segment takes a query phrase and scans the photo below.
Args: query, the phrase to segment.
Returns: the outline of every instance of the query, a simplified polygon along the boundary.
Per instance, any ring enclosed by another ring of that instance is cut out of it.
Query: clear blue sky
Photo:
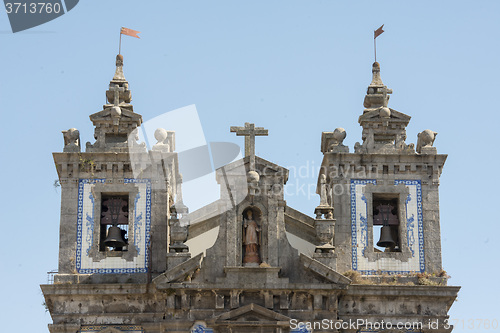
[[[500,90],[499,1],[347,1],[320,0],[302,1],[108,1],[81,1],[72,11],[53,21],[25,32],[11,34],[6,13],[0,11],[0,112],[5,132],[0,148],[2,180],[1,203],[3,228],[0,246],[3,256],[2,272],[0,276],[2,331],[45,332],[50,318],[43,308],[39,284],[46,282],[46,272],[57,268],[60,192],[52,186],[57,177],[51,153],[62,151],[63,141],[61,131],[73,127],[80,129],[82,143],[92,140],[93,128],[88,115],[101,110],[105,100],[105,91],[114,72],[114,61],[118,46],[119,28],[123,26],[141,31],[141,40],[124,36],[121,49],[125,59],[125,75],[132,91],[134,109],[147,120],[171,110],[195,103],[207,142],[226,141],[242,145],[243,140],[229,133],[229,126],[252,122],[269,129],[269,137],[257,139],[257,155],[285,167],[319,166],[321,162],[320,144],[321,132],[343,127],[347,130],[346,144],[352,149],[356,141],[361,141],[361,129],[356,120],[363,110],[363,98],[370,80],[373,57],[373,30],[384,24],[385,33],[378,38],[378,55],[384,83],[394,90],[389,106],[413,117],[407,130],[408,142],[416,142],[416,133],[428,128],[439,133],[435,142],[438,152],[449,154],[441,180],[440,195],[443,266],[452,277],[450,284],[463,286],[458,299],[450,311],[451,317],[465,321],[454,332],[483,332],[479,329],[467,329],[469,319],[500,320],[498,307],[499,291],[498,222],[498,146],[496,142],[500,120],[496,109]],[[311,215],[319,200],[300,193],[286,198],[289,205]],[[300,182],[315,184],[317,175],[289,179],[291,185]]]

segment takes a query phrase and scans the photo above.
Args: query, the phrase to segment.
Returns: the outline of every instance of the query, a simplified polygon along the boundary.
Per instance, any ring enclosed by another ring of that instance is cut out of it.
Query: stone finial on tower
[[[332,132],[323,132],[321,142],[321,151],[324,153],[330,152],[339,153],[343,152],[348,154],[349,148],[343,144],[343,140],[345,139],[346,133],[345,129],[339,127]]]
[[[94,136],[97,141],[93,144],[87,143],[87,152],[104,152],[108,151],[119,152],[129,151],[131,148],[136,149],[145,150],[145,144],[136,144],[137,128],[142,124],[142,116],[133,112],[133,106],[130,104],[131,100],[131,92],[123,73],[123,56],[119,54],[116,58],[116,70],[112,80],[110,81],[109,88],[106,92],[107,101],[102,110],[89,116],[95,127]]]
[[[393,93],[392,89],[387,88],[387,86],[383,84],[380,74],[380,64],[376,61],[372,66],[372,81],[368,87],[366,97],[365,95],[364,104],[365,108],[364,113],[383,107],[387,108],[388,103],[390,96],[388,95]]]
[[[362,136],[363,144],[356,143],[355,148],[355,153],[374,153],[397,154],[403,153],[408,154],[414,153],[414,144],[405,144],[406,136],[406,127],[410,121],[411,117],[388,107],[389,94],[392,94],[392,89],[387,88],[383,83],[380,76],[380,67],[379,63],[375,62],[372,67],[373,79],[368,87],[364,102],[364,110],[358,121],[363,128]]]
[[[123,55],[119,54],[116,57],[116,69],[115,74],[113,78],[114,81],[126,81],[123,71]]]
[[[66,152],[80,152],[80,135],[79,131],[75,128],[71,128],[71,129],[64,131],[62,131],[64,139],[64,146],[63,151]]]
[[[152,150],[155,150],[167,152],[173,152],[175,149],[175,132],[173,131],[168,131],[162,128],[159,128],[155,130],[154,136],[157,141],[157,142],[152,148]]]
[[[128,88],[128,83],[124,77],[123,68],[123,56],[119,54],[116,57],[116,69],[115,74],[113,78],[110,82],[109,89],[106,93],[107,100],[111,105],[117,106],[124,107],[133,111],[132,107],[129,103],[131,102],[131,92]]]
[[[427,129],[417,134],[417,138],[418,136],[416,151],[420,154],[437,154],[437,150],[433,145],[435,139],[438,133],[428,129]]]

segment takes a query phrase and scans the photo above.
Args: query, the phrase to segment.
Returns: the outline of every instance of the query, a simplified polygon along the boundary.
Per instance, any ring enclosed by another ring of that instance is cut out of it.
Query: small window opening
[[[128,241],[128,218],[129,212],[128,195],[102,195],[101,206],[100,235],[100,240],[99,247],[100,251],[127,251]]]
[[[373,193],[373,243],[375,252],[401,252],[399,232],[399,214],[398,195],[390,194],[378,194]]]

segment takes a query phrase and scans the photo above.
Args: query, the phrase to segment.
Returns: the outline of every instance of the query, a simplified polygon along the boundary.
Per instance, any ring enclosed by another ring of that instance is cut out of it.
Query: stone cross
[[[389,98],[388,94],[392,94],[393,93],[392,89],[387,88],[387,86],[386,86],[377,89],[381,89],[384,97],[383,102],[383,106],[386,107],[388,106],[388,102]]]
[[[255,127],[255,124],[251,123],[245,123],[244,127],[230,126],[230,132],[235,132],[237,136],[245,136],[245,157],[250,155],[250,170],[254,170],[255,160],[255,136],[268,136],[268,130],[261,127]]]
[[[120,103],[120,92],[124,92],[126,88],[122,87],[121,88],[118,84],[114,84],[116,85],[110,86],[109,91],[111,91],[114,93],[113,100],[114,101],[109,101],[116,106],[118,106]]]

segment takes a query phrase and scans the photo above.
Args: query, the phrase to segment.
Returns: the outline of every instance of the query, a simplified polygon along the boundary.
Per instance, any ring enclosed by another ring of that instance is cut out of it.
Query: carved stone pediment
[[[380,108],[377,109],[373,110],[365,113],[359,117],[359,123],[367,121],[385,121],[389,120],[391,122],[402,122],[406,124],[408,124],[411,118],[411,116],[409,116],[401,112],[395,110],[389,107],[390,113],[389,117],[382,117],[380,114]]]
[[[276,164],[266,160],[258,156],[255,156],[255,168],[259,174],[263,173],[266,175],[283,175],[286,183],[288,177],[288,173],[289,173],[287,169]],[[223,168],[225,173],[231,173],[232,170],[240,168],[242,164],[246,166],[247,170],[249,168],[250,158],[247,156],[240,160],[231,163],[224,166]],[[217,170],[219,174],[222,167]]]
[[[216,170],[216,178],[218,183],[222,186],[221,193],[225,193],[229,189],[233,198],[234,202],[242,202],[247,196],[270,196],[284,203],[283,199],[284,195],[284,186],[288,180],[289,172],[287,169],[257,156],[248,156],[233,162]],[[229,201],[229,195],[225,195],[227,199],[222,198]]]
[[[107,107],[103,110],[93,114],[90,116],[90,120],[95,124],[96,123],[108,121],[112,121],[111,106],[110,104],[109,107]],[[134,122],[140,125],[142,122],[142,116],[132,111],[120,106],[121,110],[120,121]]]
[[[246,322],[249,324],[268,324],[272,323],[276,324],[280,324],[284,322],[288,325],[291,319],[291,318],[268,309],[253,303],[246,305],[241,307],[222,314],[215,318],[215,324],[226,324],[234,322],[241,323]]]

